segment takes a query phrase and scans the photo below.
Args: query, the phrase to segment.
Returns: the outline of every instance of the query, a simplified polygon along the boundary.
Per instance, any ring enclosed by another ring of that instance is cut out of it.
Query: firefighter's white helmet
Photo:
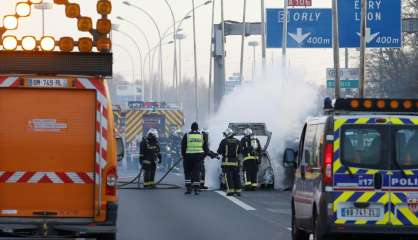
[[[252,129],[248,128],[244,130],[244,135],[247,136],[252,136],[253,134],[253,133]]]
[[[158,131],[156,129],[152,128],[150,129],[149,129],[147,133],[147,137],[151,137],[154,136],[156,138],[160,137],[159,136]]]
[[[234,131],[230,128],[228,128],[223,132],[225,133],[223,133],[225,137],[230,137],[234,135]]]

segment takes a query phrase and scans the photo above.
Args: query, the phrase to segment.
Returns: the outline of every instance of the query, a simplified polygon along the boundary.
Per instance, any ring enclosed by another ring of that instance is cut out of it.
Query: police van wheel
[[[306,232],[300,229],[296,222],[295,215],[294,207],[292,207],[292,240],[309,240],[309,234]]]
[[[320,216],[314,210],[313,219],[313,239],[316,240],[324,240],[333,239],[335,239],[330,237],[332,236],[326,236],[323,231],[322,227],[323,227],[321,222],[320,220]]]

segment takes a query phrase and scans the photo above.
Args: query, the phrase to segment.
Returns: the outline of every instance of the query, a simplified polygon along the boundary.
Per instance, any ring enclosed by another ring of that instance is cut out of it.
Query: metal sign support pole
[[[366,20],[367,6],[367,2],[366,0],[362,0],[361,5],[362,3],[361,14],[361,25],[360,36],[361,34],[360,41],[360,98],[364,98],[365,94],[365,62],[366,42],[366,29],[367,25]]]
[[[338,2],[337,0],[333,0],[332,4],[333,20],[333,44],[334,60],[335,80],[335,98],[338,99],[340,98],[340,65],[339,44],[339,34],[338,13]]]
[[[261,26],[262,44],[262,63],[263,71],[264,71],[266,63],[266,35],[265,18],[265,0],[261,0]]]
[[[283,26],[283,30],[282,49],[282,63],[284,67],[288,64],[286,64],[287,46],[287,42],[288,38],[287,39],[288,31],[288,0],[284,0],[284,11]]]

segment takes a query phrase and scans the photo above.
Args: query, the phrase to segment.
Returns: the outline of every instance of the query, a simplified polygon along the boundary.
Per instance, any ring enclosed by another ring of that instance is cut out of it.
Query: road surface
[[[184,189],[175,189],[173,190],[121,190],[120,194],[118,230],[118,240],[190,240],[194,239],[205,240],[233,239],[248,240],[261,239],[265,240],[290,239],[290,192],[244,192],[241,198],[226,198],[223,192],[211,191],[202,192],[199,196],[189,195],[184,195]],[[184,178],[179,174],[169,176],[165,182],[182,184]]]

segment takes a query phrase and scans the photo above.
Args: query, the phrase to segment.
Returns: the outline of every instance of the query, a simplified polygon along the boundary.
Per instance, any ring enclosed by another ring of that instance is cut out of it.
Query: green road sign
[[[359,80],[341,80],[340,84],[340,88],[359,88]],[[327,88],[335,88],[335,80],[327,80]]]

